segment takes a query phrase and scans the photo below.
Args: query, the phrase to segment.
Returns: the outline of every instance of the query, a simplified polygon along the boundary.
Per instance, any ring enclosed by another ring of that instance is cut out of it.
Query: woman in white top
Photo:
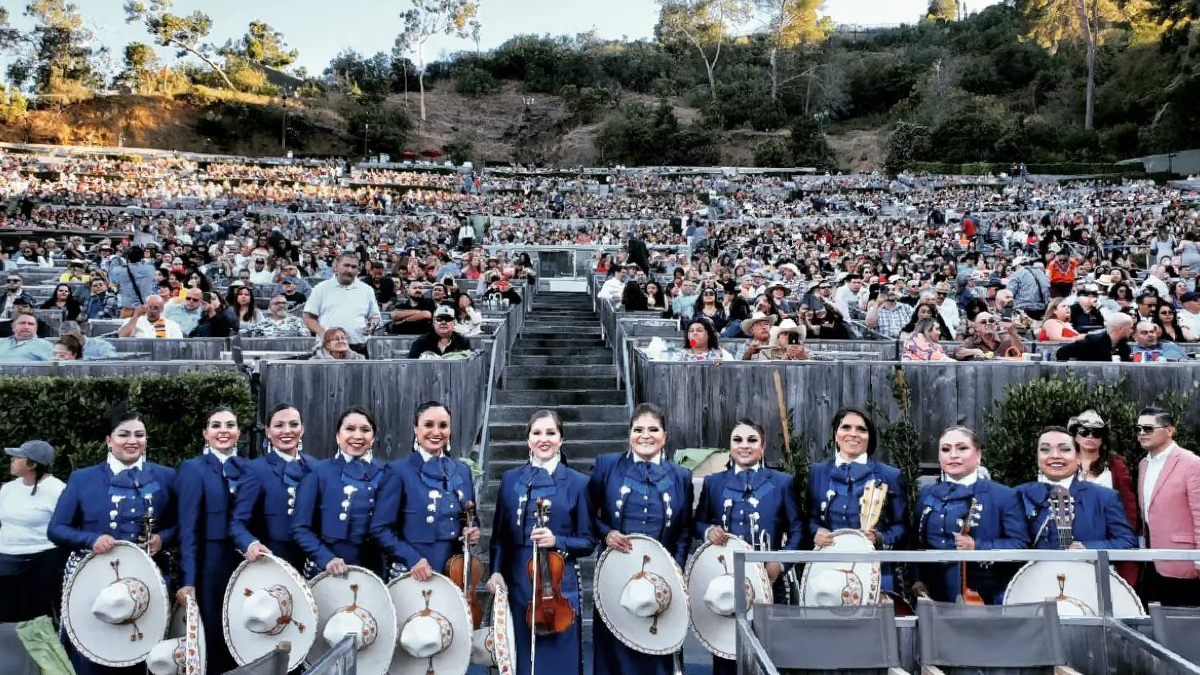
[[[27,621],[43,615],[50,615],[58,607],[63,567],[63,561],[59,550],[47,537],[47,528],[65,484],[49,473],[55,458],[55,449],[44,441],[31,440],[16,448],[7,448],[6,453],[12,457],[10,473],[16,478],[0,487],[0,623]]]

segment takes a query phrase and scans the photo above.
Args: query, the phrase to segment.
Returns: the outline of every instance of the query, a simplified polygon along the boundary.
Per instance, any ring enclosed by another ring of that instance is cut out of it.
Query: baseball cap
[[[444,317],[455,318],[455,313],[452,307],[444,305],[437,307],[433,315],[434,319]]]
[[[286,284],[290,284],[294,285],[298,283],[298,280],[294,277],[288,276],[284,277],[282,283]]]
[[[30,440],[15,448],[5,448],[5,453],[13,457],[21,457],[26,458],[45,466],[49,466],[53,465],[56,453],[54,448],[47,442],[40,440]]]
[[[1189,292],[1182,295],[1180,299],[1183,303],[1190,302],[1197,300],[1200,300],[1200,292]]]

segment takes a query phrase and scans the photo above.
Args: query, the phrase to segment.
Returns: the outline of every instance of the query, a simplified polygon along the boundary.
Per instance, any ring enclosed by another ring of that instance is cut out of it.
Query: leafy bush
[[[23,119],[28,110],[28,101],[16,87],[2,87],[0,90],[0,123],[5,125],[14,124],[19,120]]]
[[[663,100],[653,109],[638,102],[623,105],[618,114],[601,128],[596,143],[605,162],[637,166],[670,164],[695,166],[718,164],[720,159],[716,134],[711,130],[700,126],[681,127],[669,103]]]
[[[757,145],[754,150],[754,161],[756,167],[775,168],[785,168],[793,166],[788,147],[781,139],[769,139]]]
[[[450,142],[442,146],[442,149],[448,159],[457,165],[473,160],[474,152],[474,144],[470,139],[462,136],[459,136]]]
[[[218,405],[226,405],[235,410],[244,429],[253,421],[255,408],[245,379],[229,373],[192,372],[175,375],[142,375],[134,377],[0,377],[0,398],[6,402],[0,410],[0,435],[10,446],[35,438],[49,441],[59,452],[55,467],[56,476],[65,477],[73,469],[94,465],[105,457],[110,415],[120,404],[142,413],[146,422],[149,441],[147,455],[151,461],[173,467],[183,460],[196,455],[203,446],[201,432],[204,413]]]
[[[915,163],[928,157],[931,153],[932,144],[930,131],[928,127],[921,125],[901,123],[888,139],[885,158],[885,168],[892,173],[898,173],[912,167]]]
[[[824,132],[816,122],[808,118],[800,117],[793,120],[790,129],[791,134],[789,143],[794,164],[800,167],[813,167],[819,171],[835,169],[833,153],[827,142]]]
[[[591,124],[595,122],[602,110],[612,105],[616,100],[616,96],[611,90],[603,88],[579,87],[572,85],[566,85],[559,92],[559,96],[563,99],[568,109],[577,119],[580,124]]]
[[[374,107],[358,109],[348,120],[348,131],[361,145],[362,139],[366,140],[368,149],[371,154],[382,152],[398,157],[403,153],[412,124],[406,113],[398,108]]]
[[[477,67],[469,67],[460,70],[457,75],[455,83],[455,90],[460,94],[467,96],[479,96],[491,93],[498,87],[498,81],[487,71]]]

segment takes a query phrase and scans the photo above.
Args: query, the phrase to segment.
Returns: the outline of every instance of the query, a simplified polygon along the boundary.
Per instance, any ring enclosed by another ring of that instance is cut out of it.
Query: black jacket
[[[452,352],[471,351],[470,343],[463,337],[457,333],[453,334],[445,351],[439,351],[439,336],[432,331],[416,339],[410,349],[407,358],[416,359],[426,352],[433,352],[440,355],[444,355]]]
[[[1130,348],[1127,340],[1114,347],[1111,339],[1107,331],[1096,331],[1073,343],[1062,346],[1056,351],[1056,361],[1063,362],[1074,360],[1084,362],[1110,362],[1113,355],[1118,355],[1123,362],[1131,362]]]

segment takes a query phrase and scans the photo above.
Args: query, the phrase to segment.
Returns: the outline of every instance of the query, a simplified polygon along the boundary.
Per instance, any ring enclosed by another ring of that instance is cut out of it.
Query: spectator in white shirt
[[[1152,268],[1152,272],[1143,283],[1141,289],[1153,288],[1160,298],[1167,298],[1171,295],[1166,282],[1170,278],[1166,267],[1162,265],[1157,265]]]
[[[22,622],[42,616],[52,616],[58,604],[63,565],[59,549],[46,538],[48,525],[65,486],[63,482],[49,473],[55,458],[54,448],[44,441],[31,440],[16,448],[6,448],[5,452],[11,456],[10,472],[14,479],[0,487],[0,602],[0,623]]]
[[[850,274],[844,279],[844,284],[838,287],[834,297],[834,304],[845,318],[852,316],[850,307],[852,306],[857,310],[859,303],[859,296],[862,289],[863,281],[861,275],[855,274]]]
[[[265,258],[256,256],[248,267],[250,274],[251,282],[255,284],[273,284],[275,279],[274,273],[269,269]]]
[[[615,302],[619,302],[622,296],[625,285],[625,273],[623,269],[618,268],[614,272],[604,283],[597,295],[598,299],[607,299]]]
[[[185,337],[178,323],[163,316],[165,304],[162,298],[157,295],[150,295],[145,304],[138,307],[133,314],[118,331],[118,337],[122,338],[169,339],[181,339]]]
[[[1180,297],[1181,305],[1177,315],[1179,323],[1183,328],[1190,331],[1193,335],[1200,336],[1200,292],[1189,292]]]
[[[319,337],[323,336],[327,327],[340,327],[346,329],[352,349],[365,355],[366,333],[380,324],[381,316],[374,289],[358,278],[360,262],[356,253],[348,252],[342,254],[337,263],[337,273],[335,277],[321,282],[315,286],[304,307],[303,318],[309,329]]]

